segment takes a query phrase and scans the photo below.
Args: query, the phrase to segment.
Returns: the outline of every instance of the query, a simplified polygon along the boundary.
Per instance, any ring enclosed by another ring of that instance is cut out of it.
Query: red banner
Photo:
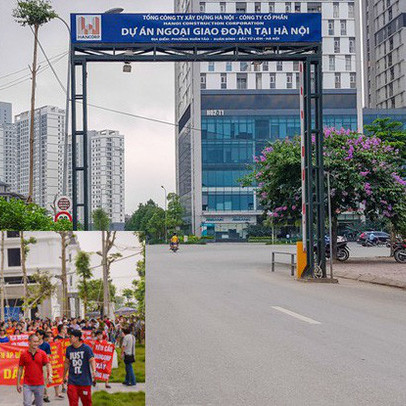
[[[82,330],[82,339],[85,340],[89,340],[91,339],[92,331],[90,330]]]
[[[12,345],[24,347],[28,348],[28,340],[29,334],[21,334],[19,335],[11,335],[9,336],[10,344]]]
[[[18,364],[19,362],[20,354],[24,349],[20,347],[13,345],[4,344],[0,344],[0,385],[16,385],[17,381]]]
[[[111,373],[112,368],[113,356],[115,348],[114,344],[110,343],[105,340],[100,341],[92,341],[85,342],[92,348],[96,363],[96,372],[95,377],[97,381],[108,381]]]
[[[50,343],[51,349],[51,355],[50,359],[52,368],[52,383],[47,386],[57,386],[63,384],[63,373],[64,369],[65,353],[63,349],[63,343],[60,341]]]

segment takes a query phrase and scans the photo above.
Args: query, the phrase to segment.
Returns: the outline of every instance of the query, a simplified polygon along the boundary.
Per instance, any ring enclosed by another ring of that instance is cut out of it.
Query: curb
[[[373,275],[367,274],[360,274],[357,276],[348,273],[336,271],[334,275],[339,278],[355,280],[368,283],[398,288],[406,290],[406,282],[382,277],[378,277]]]

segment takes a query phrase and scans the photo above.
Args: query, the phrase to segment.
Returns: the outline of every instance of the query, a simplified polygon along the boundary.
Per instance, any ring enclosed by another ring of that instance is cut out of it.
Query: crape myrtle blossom
[[[337,215],[346,211],[351,211],[361,213],[372,219],[379,217],[387,217],[396,228],[406,215],[406,180],[400,176],[401,162],[399,151],[377,137],[369,137],[343,128],[339,129],[325,127],[323,133],[323,153],[325,170],[330,173],[332,210],[336,221]],[[288,139],[281,139],[265,147],[261,154],[255,158],[254,171],[243,180],[245,186],[257,184],[257,192],[260,203],[269,217],[278,222],[284,223],[288,220],[300,220],[301,214],[301,145],[299,136]]]

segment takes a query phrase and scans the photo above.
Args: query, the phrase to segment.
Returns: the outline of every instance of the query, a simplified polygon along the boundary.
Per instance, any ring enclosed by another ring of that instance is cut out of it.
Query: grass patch
[[[110,405],[119,406],[129,406],[127,405],[136,406],[145,406],[145,392],[121,392],[110,394],[105,391],[97,391],[92,396],[92,400],[93,406],[112,406]]]
[[[133,365],[134,371],[135,371],[136,381],[141,383],[145,382],[145,345],[137,344],[136,347],[136,358],[135,356],[136,361]],[[118,368],[112,370],[109,382],[116,383],[120,383],[124,382],[125,378],[125,365],[121,357],[121,350],[117,348],[118,356]]]

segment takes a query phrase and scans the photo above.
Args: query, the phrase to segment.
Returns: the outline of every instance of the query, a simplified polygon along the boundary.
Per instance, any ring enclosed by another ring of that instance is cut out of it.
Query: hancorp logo
[[[77,41],[97,41],[97,40],[101,41],[102,37],[101,15],[79,15],[76,17],[77,37]]]

